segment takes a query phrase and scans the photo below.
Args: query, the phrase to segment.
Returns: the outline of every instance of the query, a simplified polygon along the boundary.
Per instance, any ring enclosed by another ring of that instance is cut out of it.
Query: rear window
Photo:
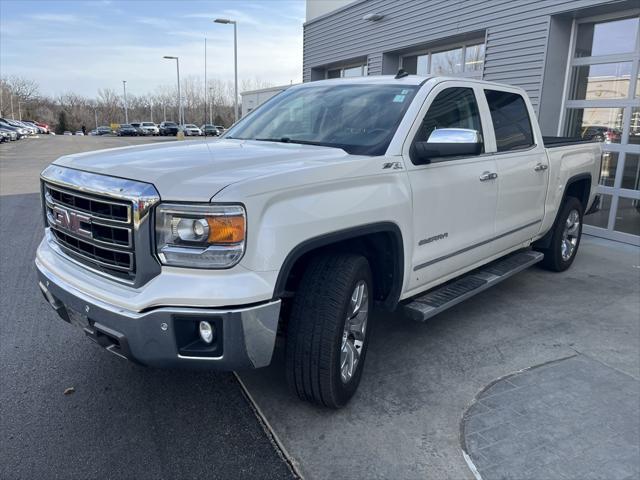
[[[155,126],[155,124],[150,122],[145,122],[141,124],[144,126]]]
[[[509,151],[528,148],[534,145],[534,138],[530,120],[525,101],[522,96],[514,93],[490,90],[484,90],[490,111],[495,134],[498,152]]]

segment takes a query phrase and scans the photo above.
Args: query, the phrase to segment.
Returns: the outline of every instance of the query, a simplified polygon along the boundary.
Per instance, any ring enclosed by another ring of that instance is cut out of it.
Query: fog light
[[[199,326],[199,333],[201,338],[204,342],[208,344],[212,343],[213,339],[213,328],[209,322],[205,321],[200,321]]]

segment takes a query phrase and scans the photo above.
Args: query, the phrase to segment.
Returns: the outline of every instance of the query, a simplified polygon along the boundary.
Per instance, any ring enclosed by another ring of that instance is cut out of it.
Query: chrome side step
[[[521,271],[541,261],[545,255],[539,252],[529,250],[513,253],[468,273],[444,285],[437,287],[414,299],[410,302],[402,306],[405,316],[413,320],[423,322],[443,311],[475,295]]]

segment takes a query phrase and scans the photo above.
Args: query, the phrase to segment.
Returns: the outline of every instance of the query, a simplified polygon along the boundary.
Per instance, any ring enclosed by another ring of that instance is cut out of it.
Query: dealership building
[[[585,218],[585,233],[640,246],[640,7],[639,1],[564,0],[307,0],[307,14],[304,30],[303,80],[307,82],[321,79],[395,73],[401,68],[410,73],[422,75],[444,75],[481,79],[519,86],[527,91],[535,109],[544,135],[574,136],[602,141],[604,152],[599,191],[602,198],[601,211]]]

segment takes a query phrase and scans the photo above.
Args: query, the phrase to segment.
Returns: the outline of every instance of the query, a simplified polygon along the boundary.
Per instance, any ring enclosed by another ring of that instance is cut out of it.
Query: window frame
[[[536,130],[532,121],[532,112],[530,111],[530,107],[522,93],[498,88],[491,88],[485,87],[483,90],[483,94],[489,110],[489,117],[491,121],[493,138],[494,138],[495,148],[495,154],[506,154],[520,152],[530,150],[537,147],[538,143],[536,136]],[[531,137],[532,143],[529,145],[502,151],[498,151],[498,141],[493,120],[493,116],[489,105],[489,101],[486,95],[488,91],[519,96],[524,105],[527,114],[529,127],[531,132]]]
[[[485,32],[484,38],[477,37],[472,40],[458,42],[440,46],[413,50],[404,54],[400,55],[399,68],[404,68],[405,57],[422,56],[427,56],[427,71],[426,75],[434,75],[431,71],[432,63],[432,55],[439,53],[445,52],[462,48],[462,72],[449,74],[445,75],[463,78],[483,79],[486,62],[487,40]],[[466,52],[468,47],[473,47],[477,45],[484,45],[484,52],[482,68],[478,70],[466,70]]]

